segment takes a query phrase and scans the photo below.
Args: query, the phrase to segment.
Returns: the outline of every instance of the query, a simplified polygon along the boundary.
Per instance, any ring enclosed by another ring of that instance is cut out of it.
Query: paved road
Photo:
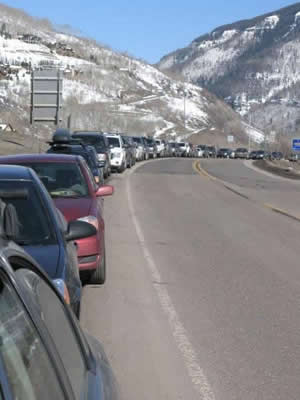
[[[231,184],[242,193],[254,200],[273,205],[300,218],[300,181],[293,180],[276,176],[266,172],[262,171],[257,168],[250,168],[252,161],[228,160],[201,160],[202,167],[211,175]]]
[[[102,340],[116,372],[124,399],[133,400],[144,399],[219,400],[300,400],[300,283],[299,250],[300,223],[266,209],[257,202],[247,200],[194,171],[191,159],[173,159],[150,162],[122,176],[116,175],[113,179],[117,192],[112,199],[106,200],[108,281],[104,287],[89,287],[85,289],[81,321],[87,329]]]

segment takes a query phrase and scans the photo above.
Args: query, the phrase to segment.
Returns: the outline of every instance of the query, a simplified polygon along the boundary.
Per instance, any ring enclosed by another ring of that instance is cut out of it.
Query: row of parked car
[[[271,152],[263,150],[257,150],[249,152],[247,148],[239,148],[235,149],[227,148],[221,148],[217,149],[215,146],[197,145],[197,157],[204,158],[220,158],[243,159],[250,159],[255,160],[264,159],[275,160],[279,160],[283,159],[283,153],[278,151]]]
[[[86,144],[65,130],[57,130],[45,154],[12,155],[0,157],[0,372],[0,399],[38,399],[92,399],[117,400],[119,395],[114,375],[101,344],[81,328],[78,321],[80,310],[82,287],[86,282],[104,284],[106,277],[104,198],[113,194],[114,188],[103,183],[104,159],[98,152],[96,147]]]

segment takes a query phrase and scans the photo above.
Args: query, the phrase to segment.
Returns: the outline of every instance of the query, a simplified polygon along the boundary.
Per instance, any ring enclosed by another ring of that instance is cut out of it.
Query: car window
[[[44,347],[39,335],[14,290],[8,284],[0,274],[1,281],[0,286],[0,355],[5,368],[6,373],[15,400],[41,400],[64,399],[63,393],[52,364]],[[45,388],[52,388],[46,391]]]
[[[64,306],[58,298],[55,292],[40,278],[36,274],[35,285],[35,294],[43,316],[43,320],[57,349],[75,395],[75,398],[79,400],[81,398],[86,376],[86,366],[84,357],[79,343],[75,334],[74,329],[65,312]]]
[[[121,147],[121,144],[119,138],[115,137],[108,137],[108,141],[109,145],[112,145],[114,147],[119,147],[117,148]]]
[[[60,197],[64,198],[73,197],[86,197],[88,194],[88,188],[78,164],[74,162],[70,163],[51,162],[49,163],[45,162],[41,163],[36,163],[26,164],[34,169],[42,181],[52,197]]]
[[[15,209],[18,222],[18,233],[15,241],[22,245],[47,244],[51,244],[56,243],[55,236],[53,229],[53,224],[50,219],[42,201],[33,183],[28,181],[14,181],[10,180],[8,181],[0,180],[0,189],[7,193],[5,194],[11,193],[11,196],[4,199],[5,203],[13,205]],[[14,197],[14,192],[19,189],[24,191],[24,196],[18,196]]]

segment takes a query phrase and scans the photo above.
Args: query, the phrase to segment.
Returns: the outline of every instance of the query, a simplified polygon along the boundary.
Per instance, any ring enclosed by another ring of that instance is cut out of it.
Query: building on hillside
[[[0,122],[0,133],[5,132],[14,132],[16,131],[11,124],[7,123]]]

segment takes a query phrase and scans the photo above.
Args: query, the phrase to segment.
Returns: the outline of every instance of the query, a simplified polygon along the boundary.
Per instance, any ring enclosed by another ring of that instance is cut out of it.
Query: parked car
[[[272,152],[271,157],[273,158],[271,159],[278,160],[282,160],[283,158],[283,153],[281,152]]]
[[[157,156],[160,157],[164,157],[165,155],[165,145],[164,141],[160,139],[156,139],[155,141],[157,146]]]
[[[247,159],[249,154],[248,150],[246,149],[248,148],[237,148],[235,151],[235,158],[240,159]]]
[[[122,135],[110,133],[106,135],[110,147],[111,161],[111,169],[116,170],[121,173],[122,172],[126,169],[129,161],[129,154],[130,154],[121,136]]]
[[[146,138],[149,150],[149,158],[151,158],[155,159],[157,156],[157,146],[155,140],[152,138]]]
[[[232,151],[231,149],[225,148],[220,148],[217,153],[217,158],[229,158]]]
[[[131,168],[136,162],[136,144],[130,136],[127,136],[123,135],[122,137],[126,147],[129,153],[129,160],[130,160],[127,165],[128,168]]]
[[[171,142],[166,142],[165,147],[165,156],[168,157],[172,157],[172,149]]]
[[[171,152],[172,156],[175,157],[179,157],[181,154],[179,147],[179,144],[176,142],[170,142]]]
[[[259,150],[256,152],[255,159],[257,160],[264,159],[268,158],[269,155],[267,154],[269,153],[263,150]]]
[[[146,160],[148,160],[150,157],[150,152],[148,143],[147,139],[148,138],[143,136],[142,139],[144,145],[145,159]]]
[[[181,157],[185,157],[188,156],[189,144],[185,142],[178,142],[179,147],[180,151],[180,155]]]
[[[77,316],[79,314],[81,295],[81,284],[79,274],[77,252],[74,241],[96,234],[95,228],[85,222],[72,221],[68,224],[63,216],[57,209],[47,191],[35,172],[31,168],[13,165],[0,165],[0,197],[5,204],[13,206],[15,213],[15,236],[13,240],[23,247],[43,268],[47,273],[51,279],[62,279],[65,283],[70,293],[71,305]],[[4,160],[0,158],[0,164]]]
[[[111,167],[110,152],[108,140],[106,136],[102,132],[90,131],[75,131],[72,135],[73,138],[78,139],[82,142],[87,145],[93,146],[97,153],[98,163],[100,167],[104,169],[104,178],[106,179],[111,173]]]
[[[95,338],[84,332],[57,288],[29,255],[12,241],[8,241],[4,231],[0,243],[0,332],[1,342],[0,350],[1,368],[0,381],[1,391],[1,399],[6,400],[14,399],[31,400],[35,399],[52,400],[72,400],[76,399],[99,400],[118,400],[118,389],[114,375],[102,346]]]
[[[98,186],[95,182],[85,160],[80,156],[57,154],[30,154],[28,155],[18,155],[1,157],[0,159],[2,164],[14,164],[28,166],[35,170],[47,189],[53,199],[56,206],[64,216],[68,222],[75,220],[85,221],[93,225],[96,229],[96,235],[83,239],[76,240],[78,248],[78,255],[79,267],[83,281],[98,284],[104,284],[106,277],[105,234],[105,228],[103,212],[103,201],[102,197],[112,195],[113,191],[113,187],[109,185]]]
[[[137,146],[136,153],[137,160],[140,161],[145,160],[145,148],[143,140],[143,138],[138,136],[134,136],[133,138],[132,136],[133,141],[135,142]]]
[[[291,153],[288,157],[288,160],[291,162],[297,162],[299,159],[299,155],[295,153]]]
[[[230,149],[230,150],[229,158],[231,159],[235,159],[235,150],[234,149]]]
[[[104,176],[103,171],[99,162],[97,154],[95,149],[93,146],[89,146],[79,142],[78,140],[74,140],[70,131],[65,129],[57,129],[54,133],[52,138],[52,142],[49,142],[50,147],[47,151],[47,153],[78,155],[82,156],[86,161],[91,171],[96,182],[99,184],[104,182]]]
[[[217,154],[216,147],[214,146],[207,146],[207,152],[208,158],[216,158]]]
[[[250,159],[255,160],[256,159],[257,151],[251,151],[248,157]]]

